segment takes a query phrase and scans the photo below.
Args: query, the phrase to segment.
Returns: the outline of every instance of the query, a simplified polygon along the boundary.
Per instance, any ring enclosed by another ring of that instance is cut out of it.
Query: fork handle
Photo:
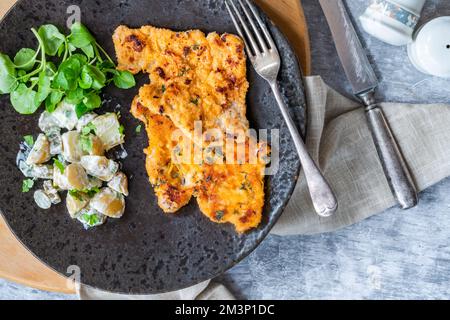
[[[330,186],[309,154],[301,136],[281,95],[277,82],[270,84],[285,121],[292,137],[302,165],[303,170],[310,193],[313,205],[318,215],[322,217],[330,217],[336,212],[338,205],[337,199]]]

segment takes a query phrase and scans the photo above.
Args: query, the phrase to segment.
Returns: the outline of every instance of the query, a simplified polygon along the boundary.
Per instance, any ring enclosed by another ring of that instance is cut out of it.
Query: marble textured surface
[[[421,193],[420,206],[408,211],[392,208],[359,224],[328,234],[309,236],[277,237],[272,235],[249,257],[240,264],[219,278],[238,298],[247,299],[438,299],[450,299],[450,250],[449,246],[450,228],[450,178]],[[390,47],[362,33],[371,59],[377,67],[377,73],[382,78],[380,97],[387,101],[430,102],[450,102],[449,81],[425,76],[414,70],[408,61],[405,48]],[[314,73],[322,75],[327,82],[342,93],[349,95],[349,88],[342,73],[328,29],[324,27],[324,22],[317,0],[302,0],[311,29]],[[74,296],[41,292],[0,280],[0,299],[74,299]],[[427,0],[423,22],[437,15],[450,15],[450,4],[444,0]],[[367,4],[368,0],[347,0],[354,17],[359,15]]]

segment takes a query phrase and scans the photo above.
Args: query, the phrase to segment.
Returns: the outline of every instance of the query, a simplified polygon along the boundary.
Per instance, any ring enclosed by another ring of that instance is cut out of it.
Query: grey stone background
[[[406,212],[395,208],[388,210],[359,224],[329,234],[285,237],[270,236],[254,253],[240,264],[222,276],[218,280],[226,284],[237,297],[243,299],[450,299],[450,177],[437,185],[421,193],[420,206]],[[429,103],[427,102],[450,102],[450,81],[426,76],[413,69],[407,57],[406,48],[391,47],[362,33],[364,43],[382,81],[379,96],[385,101]],[[312,46],[314,74],[321,74],[327,83],[340,92],[349,96],[350,91],[337,57],[331,37],[317,0],[302,0],[310,28]],[[75,296],[47,293],[0,280],[0,299],[75,299]],[[422,23],[436,16],[450,15],[450,2],[446,0],[427,0]],[[368,4],[370,0],[346,0],[354,18],[358,17]]]

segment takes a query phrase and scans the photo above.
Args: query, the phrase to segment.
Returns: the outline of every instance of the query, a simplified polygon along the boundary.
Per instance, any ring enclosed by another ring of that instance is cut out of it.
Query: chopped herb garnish
[[[123,125],[120,125],[119,129],[119,133],[122,135],[124,135],[125,131],[125,129]]]
[[[245,190],[247,191],[252,190],[252,186],[250,182],[247,181],[243,183],[242,184],[240,188],[241,190]]]
[[[33,147],[34,143],[34,139],[33,136],[29,135],[25,136],[24,135],[24,140],[25,142],[30,148]]]
[[[84,135],[90,135],[88,134],[93,133],[95,134],[96,127],[95,126],[93,123],[91,123],[87,124],[84,128],[83,126],[82,133]]]
[[[84,152],[89,153],[91,153],[93,148],[93,142],[92,137],[89,133],[88,135],[81,135],[80,138],[80,142],[81,148]]]
[[[221,221],[223,219],[225,212],[222,210],[218,211],[217,210],[215,214],[216,220]]]
[[[82,196],[82,193],[78,192],[80,191],[74,190],[70,190],[69,193],[71,196],[79,201],[83,201],[84,200]]]
[[[96,194],[100,192],[100,189],[98,187],[94,187],[94,188],[88,190],[84,190],[83,193],[87,194],[89,198],[93,198]]]
[[[193,100],[192,98],[190,102],[194,104],[194,105],[198,105],[199,103],[199,97],[194,98],[196,99],[193,98]]]
[[[138,125],[135,130],[136,132],[137,133],[141,133],[142,127],[142,125]]]
[[[65,168],[64,164],[57,159],[54,159],[54,165],[60,170],[61,174],[64,174],[65,170]]]
[[[82,220],[87,224],[92,227],[93,226],[97,225],[100,221],[98,215],[94,213],[95,214],[83,214],[82,216]]]
[[[35,180],[29,179],[25,179],[27,180],[23,180],[22,188],[22,192],[25,193],[29,192],[33,187],[35,182],[33,181]]]
[[[190,69],[189,69],[185,67],[183,67],[180,71],[178,75],[180,77],[185,76]]]
[[[200,47],[200,45],[196,44],[194,45],[193,45],[192,49],[194,50],[198,50]]]
[[[70,189],[69,194],[75,198],[80,201],[83,201],[83,195],[88,196],[86,197],[93,198],[98,192],[99,194],[100,190],[98,187],[95,187],[91,189],[81,190],[83,191],[75,190],[71,190]]]
[[[166,90],[166,86],[163,84],[161,88],[161,91],[164,93]]]

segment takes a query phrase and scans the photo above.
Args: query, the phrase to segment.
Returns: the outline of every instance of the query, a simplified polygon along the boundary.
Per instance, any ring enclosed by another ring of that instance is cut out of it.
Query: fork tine
[[[262,20],[255,8],[250,2],[249,0],[245,0],[247,4],[250,8],[258,23],[266,38],[266,39],[270,46],[272,50],[277,50],[276,47],[276,46],[270,33],[266,25]]]
[[[263,38],[261,33],[258,29],[249,11],[242,1],[243,0],[238,0],[241,7],[251,25],[255,34],[256,34],[258,40],[263,51],[267,51],[268,48],[267,47],[266,43]]]
[[[248,50],[249,51],[253,50],[254,54],[248,54],[251,56],[260,56],[261,54],[258,46],[255,39],[252,34],[243,18],[241,14],[235,5],[233,0],[226,0],[226,3],[230,2],[231,6],[235,13],[235,15],[232,14],[231,9],[230,12],[232,16],[237,16],[245,32],[245,34],[250,42],[251,46],[250,48],[248,45],[248,43],[246,43]],[[234,21],[238,30],[240,29],[240,36],[244,39],[245,39],[244,34],[239,26],[239,28],[238,29],[238,24],[235,17],[233,20]]]
[[[238,32],[238,33],[243,40],[245,45],[245,50],[246,48],[247,53],[250,57],[253,56],[252,51],[251,53],[250,48],[245,37],[241,28],[234,15],[234,14],[229,5],[228,0],[225,0],[225,4],[233,22]]]

